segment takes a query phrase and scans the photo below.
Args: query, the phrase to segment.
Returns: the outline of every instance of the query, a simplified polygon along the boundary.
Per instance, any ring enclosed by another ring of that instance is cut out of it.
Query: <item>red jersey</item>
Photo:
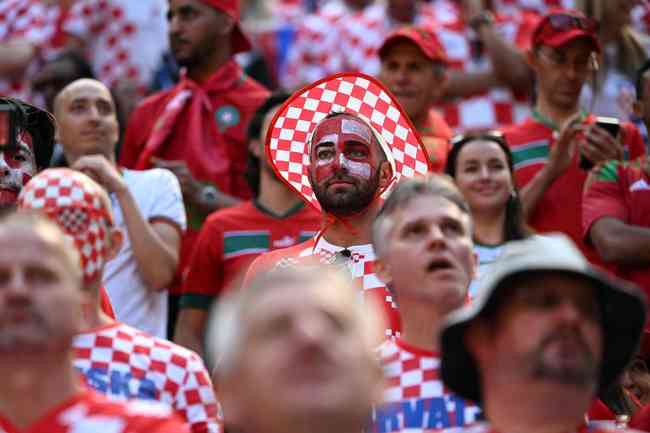
[[[331,244],[322,237],[320,237],[317,244],[314,238],[295,246],[270,252],[262,255],[255,259],[249,268],[245,278],[246,285],[257,275],[277,267],[298,265],[300,261],[315,256],[324,264],[332,264],[342,258],[355,284],[362,290],[364,297],[373,298],[383,307],[386,323],[385,336],[390,337],[398,336],[400,329],[400,320],[398,308],[391,293],[383,281],[374,273],[375,253],[371,244],[367,244],[344,247]]]
[[[451,139],[454,133],[445,121],[443,117],[434,110],[430,110],[427,118],[424,124],[418,130],[422,142],[424,146],[432,166],[431,171],[438,173],[443,173],[448,154],[451,149]]]
[[[187,426],[174,416],[172,412],[167,406],[148,402],[136,401],[126,404],[118,402],[111,402],[105,397],[91,390],[85,390],[49,410],[46,414],[26,429],[18,429],[4,416],[0,414],[0,433],[152,433],[189,433]]]
[[[195,353],[171,342],[157,338],[124,324],[116,322],[97,329],[88,331],[76,336],[73,343],[74,365],[83,374],[86,384],[113,400],[124,401],[135,399],[157,401],[169,406],[187,422],[193,433],[217,433],[221,430],[217,420],[219,409],[210,378],[201,358]]]
[[[594,223],[601,218],[608,217],[616,218],[626,224],[645,228],[650,230],[650,179],[638,162],[628,163],[617,161],[609,161],[594,170],[585,190],[582,207],[582,218],[585,240],[589,240],[590,230]],[[650,266],[642,268],[637,268],[618,266],[616,270],[617,275],[638,285],[645,291],[646,295],[650,295]]]
[[[313,237],[319,228],[321,215],[310,206],[306,206],[302,201],[283,216],[275,215],[254,201],[248,201],[233,207],[215,212],[209,216],[201,230],[191,262],[184,280],[181,307],[208,309],[214,297],[218,297],[224,289],[240,286],[244,273],[252,261],[259,255],[276,249],[289,247]]]
[[[559,231],[569,235],[591,262],[602,266],[602,261],[584,242],[582,226],[582,209],[583,189],[589,172],[579,168],[579,152],[575,152],[574,158],[568,170],[548,188],[537,204],[528,221],[532,228],[541,233]],[[556,141],[557,132],[550,124],[535,113],[523,123],[507,128],[503,131],[512,152],[516,182],[521,189],[535,177],[545,164]],[[645,145],[637,128],[629,123],[623,123],[624,148],[626,159],[634,159],[645,154]],[[583,120],[588,124],[593,124],[596,116],[590,115]]]
[[[530,100],[527,94],[516,94],[509,88],[499,85],[482,94],[453,101],[441,107],[445,120],[454,131],[493,129],[520,122],[530,114]],[[479,43],[474,32],[464,21],[460,20],[433,29],[441,43],[450,62],[450,71],[456,70],[467,73],[484,72],[492,70],[492,62]],[[535,13],[518,13],[510,16],[497,15],[495,25],[498,32],[506,42],[518,48],[523,52],[529,48],[532,33],[539,19]]]
[[[383,404],[373,409],[372,426],[369,431],[376,433],[386,433],[406,431],[415,432],[432,429],[441,429],[472,424],[480,417],[481,410],[478,406],[450,392],[444,385],[440,376],[440,359],[439,354],[412,346],[399,339],[386,341],[379,349],[380,357],[386,381]]]

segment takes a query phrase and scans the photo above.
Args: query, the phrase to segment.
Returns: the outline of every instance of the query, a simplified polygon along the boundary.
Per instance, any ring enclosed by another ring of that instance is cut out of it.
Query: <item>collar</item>
[[[554,131],[560,131],[560,127],[558,124],[548,117],[539,112],[535,107],[531,112],[531,117],[536,121],[553,130]],[[583,110],[581,110],[578,117],[578,122],[583,122],[588,116],[590,114]]]
[[[367,257],[371,256],[374,257],[374,250],[371,244],[366,244],[346,246],[339,246],[331,243],[324,239],[324,237],[320,237],[316,243],[313,248],[314,251],[322,250],[333,253],[336,253],[346,249],[353,253],[357,253],[363,255]]]

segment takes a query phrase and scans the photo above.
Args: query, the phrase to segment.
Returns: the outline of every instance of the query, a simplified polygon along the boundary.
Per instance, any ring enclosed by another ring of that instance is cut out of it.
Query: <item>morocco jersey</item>
[[[130,402],[126,404],[119,402],[112,402],[105,397],[91,390],[85,390],[48,410],[46,414],[29,427],[25,429],[20,429],[15,426],[4,416],[0,413],[0,433],[148,433],[189,433],[188,427],[175,416],[168,406],[140,401]]]
[[[124,401],[133,399],[158,401],[170,406],[187,421],[193,433],[215,433],[221,431],[217,422],[218,406],[209,375],[200,357],[195,353],[168,341],[157,338],[124,324],[117,322],[77,335],[73,343],[74,357],[74,366],[83,373],[87,385],[114,400]]]
[[[541,233],[559,231],[565,233],[576,243],[591,262],[602,266],[602,262],[590,247],[589,249],[584,241],[582,226],[582,208],[583,190],[588,172],[579,168],[579,152],[576,151],[572,162],[566,172],[549,187],[538,202],[528,221],[532,228]],[[532,116],[522,123],[505,129],[504,133],[512,152],[516,181],[520,189],[525,186],[539,173],[547,162],[551,149],[555,146],[557,133],[555,127],[535,112]],[[633,159],[645,154],[645,146],[638,129],[629,123],[622,123],[624,141],[623,145],[626,158]],[[595,123],[595,116],[589,114],[583,121],[588,124]]]
[[[394,337],[399,335],[400,323],[398,308],[389,290],[374,272],[374,265],[376,258],[372,244],[357,245],[344,247],[332,244],[320,237],[317,244],[315,238],[295,246],[270,252],[259,256],[251,265],[246,275],[245,283],[249,282],[257,275],[277,267],[299,265],[301,261],[316,256],[320,262],[325,264],[344,263],[349,271],[354,281],[362,291],[364,297],[373,298],[384,309],[386,325],[385,333],[386,337]]]
[[[208,309],[212,300],[221,294],[224,289],[239,286],[244,273],[252,261],[258,256],[269,251],[292,246],[313,237],[319,228],[321,217],[311,206],[306,206],[302,201],[283,216],[276,215],[254,201],[248,201],[233,207],[215,212],[208,217],[200,233],[184,283],[181,307]]]
[[[601,218],[608,217],[615,218],[629,225],[642,227],[650,230],[650,178],[643,170],[638,162],[629,162],[611,161],[595,169],[585,189],[582,208],[583,227],[585,238],[589,240],[589,232],[594,223]],[[650,297],[650,266],[640,268],[618,266],[616,270],[616,274],[639,285]]]
[[[379,349],[381,359],[387,384],[384,394],[384,403],[373,410],[371,433],[386,433],[407,431],[412,433],[462,426],[474,423],[479,417],[482,411],[476,405],[450,392],[444,385],[440,376],[440,358],[436,353],[412,346],[399,339],[386,341]]]

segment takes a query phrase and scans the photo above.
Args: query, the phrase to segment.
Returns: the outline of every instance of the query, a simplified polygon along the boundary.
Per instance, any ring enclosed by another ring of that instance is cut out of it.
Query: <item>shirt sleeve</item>
[[[586,183],[582,206],[583,237],[589,243],[591,228],[596,221],[604,217],[612,217],[623,221],[627,220],[628,213],[625,201],[624,191],[620,183],[618,171],[621,163],[617,161],[609,161],[603,165],[594,169]]]
[[[186,419],[190,426],[192,433],[221,433],[221,411],[219,403],[216,398],[210,377],[200,357],[192,351],[188,360],[186,379],[178,391],[175,401],[175,409]]]
[[[642,135],[636,126],[631,123],[627,122],[623,124],[624,132],[624,150],[625,154],[624,156],[626,160],[634,160],[645,155],[646,153],[646,147]]]
[[[155,176],[155,182],[151,183],[156,187],[151,189],[151,193],[156,192],[156,197],[152,202],[152,207],[147,217],[150,220],[167,220],[179,226],[180,230],[185,230],[187,226],[186,214],[179,182],[175,175],[170,171],[166,169],[152,169],[151,171]]]
[[[213,298],[221,293],[223,288],[223,234],[217,222],[209,219],[201,229],[183,284],[182,296],[180,302],[181,308],[195,308],[208,309]]]

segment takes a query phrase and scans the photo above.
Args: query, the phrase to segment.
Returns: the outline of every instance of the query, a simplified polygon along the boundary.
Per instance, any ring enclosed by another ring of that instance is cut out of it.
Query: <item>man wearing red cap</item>
[[[632,124],[622,123],[619,137],[615,138],[602,128],[596,125],[596,118],[579,108],[579,97],[583,86],[590,74],[595,72],[600,45],[596,35],[596,23],[576,11],[558,10],[545,16],[538,25],[533,34],[529,62],[536,74],[537,101],[530,117],[522,123],[506,129],[504,133],[512,151],[516,179],[519,184],[524,211],[530,225],[539,232],[561,231],[571,237],[592,262],[599,263],[598,257],[587,248],[583,240],[581,209],[583,190],[590,166],[611,159],[620,160],[626,158],[634,159],[646,152],[639,132]]]
[[[419,133],[435,172],[443,172],[453,133],[440,114],[432,109],[432,104],[439,101],[444,91],[446,76],[447,59],[442,46],[433,32],[420,27],[405,27],[390,34],[383,43],[378,52],[381,63],[379,78],[396,96]]]
[[[170,0],[168,16],[170,44],[176,60],[184,69],[180,83],[171,89],[156,94],[145,100],[134,112],[129,121],[119,162],[127,168],[143,169],[158,166],[170,169],[179,177],[189,215],[190,229],[184,238],[181,253],[181,272],[188,261],[194,239],[205,215],[216,209],[230,206],[242,199],[249,199],[251,194],[244,178],[247,154],[246,127],[255,110],[269,95],[268,91],[247,76],[233,58],[234,54],[245,51],[251,48],[239,25],[239,0]]]

